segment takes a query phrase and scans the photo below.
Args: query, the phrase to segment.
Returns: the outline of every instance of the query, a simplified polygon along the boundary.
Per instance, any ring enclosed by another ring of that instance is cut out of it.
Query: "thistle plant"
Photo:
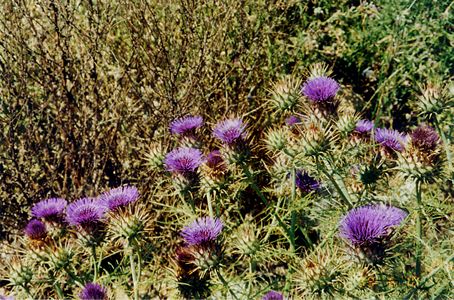
[[[450,229],[452,210],[448,187],[442,188],[448,173],[443,126],[435,126],[431,114],[423,124],[411,129],[382,116],[371,114],[373,121],[361,117],[351,83],[329,71],[326,65],[319,64],[309,68],[310,74],[285,76],[262,99],[264,103],[252,109],[265,111],[263,119],[248,111],[240,116],[204,123],[202,116],[189,114],[157,129],[155,137],[162,134],[166,142],[161,145],[154,139],[146,148],[141,166],[151,177],[139,182],[138,177],[122,178],[120,182],[137,182],[138,186],[122,184],[93,195],[100,186],[87,184],[87,197],[64,195],[68,201],[62,198],[46,198],[31,206],[29,222],[16,244],[21,251],[12,250],[14,261],[2,275],[8,280],[7,292],[22,298],[55,298],[106,299],[112,297],[137,299],[148,298],[292,299],[395,298],[435,298],[444,293],[449,294]],[[402,131],[385,128],[383,124],[391,124]],[[432,113],[441,116],[446,112],[442,109]]]

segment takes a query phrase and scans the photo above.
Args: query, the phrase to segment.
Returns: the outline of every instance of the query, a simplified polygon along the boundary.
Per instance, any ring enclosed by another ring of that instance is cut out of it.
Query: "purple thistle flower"
[[[210,217],[203,217],[197,219],[188,226],[184,227],[181,233],[181,235],[185,240],[188,245],[203,245],[215,241],[218,236],[221,232],[223,228],[223,223],[217,218],[214,219]]]
[[[177,119],[171,122],[170,126],[170,130],[172,134],[184,135],[193,134],[197,128],[201,127],[203,124],[203,118],[200,116],[185,116],[185,117]]]
[[[82,300],[106,300],[107,298],[107,292],[106,288],[98,284],[94,283],[87,283],[79,294],[79,298]]]
[[[411,134],[411,142],[414,147],[427,152],[435,150],[440,142],[440,138],[438,134],[431,126],[421,125],[415,129]]]
[[[354,246],[370,246],[380,242],[382,239],[387,237],[390,233],[389,229],[400,224],[405,219],[408,214],[403,210],[395,207],[379,204],[377,205],[370,205],[364,206],[350,210],[340,223],[340,236],[348,240]]]
[[[116,210],[117,208],[125,206],[137,200],[139,196],[139,193],[136,187],[132,186],[124,186],[122,187],[114,188],[102,194],[99,199],[112,211]]]
[[[355,131],[360,133],[363,134],[371,132],[374,127],[374,123],[373,122],[368,120],[362,119],[363,120],[359,120],[356,125]]]
[[[284,298],[282,293],[277,292],[273,290],[272,290],[263,296],[262,300],[283,300]]]
[[[42,218],[46,220],[52,221],[56,221],[60,219],[63,214],[67,204],[67,200],[60,198],[52,198],[44,200],[37,203],[32,207],[31,211],[33,216],[37,218]]]
[[[34,219],[32,219],[26,226],[24,230],[25,235],[31,239],[38,240],[42,239],[47,236],[47,232],[46,225],[42,222],[38,220]]]
[[[175,149],[166,155],[165,160],[166,169],[171,172],[177,173],[183,175],[187,175],[196,171],[196,170],[203,162],[203,157],[201,151],[195,148],[185,147]]]
[[[86,229],[89,229],[93,226],[97,225],[103,218],[108,208],[103,202],[97,199],[91,198],[82,198],[72,203],[67,206],[66,217],[68,223],[73,226],[81,226]]]
[[[325,76],[315,77],[317,78],[310,79],[303,85],[302,89],[302,93],[310,100],[314,102],[324,102],[333,99],[340,87],[338,83],[333,79]]]
[[[385,129],[381,128],[377,128],[375,131],[375,141],[382,145],[383,146],[387,149],[398,151],[400,152],[404,150],[407,142],[407,136],[395,130]]]
[[[15,299],[14,296],[10,295],[11,296],[1,295],[0,296],[0,300],[13,300]]]
[[[298,170],[295,175],[295,183],[297,187],[301,190],[301,192],[306,194],[312,192],[310,191],[315,191],[319,189],[320,187],[320,183],[308,174],[306,171],[302,170]]]
[[[229,119],[219,122],[215,127],[213,131],[213,136],[230,146],[234,145],[237,142],[243,140],[246,136],[245,128],[246,126],[240,118],[236,118],[232,119]]]
[[[293,115],[289,117],[285,120],[286,125],[291,127],[292,126],[296,124],[301,122],[301,119],[297,116]]]

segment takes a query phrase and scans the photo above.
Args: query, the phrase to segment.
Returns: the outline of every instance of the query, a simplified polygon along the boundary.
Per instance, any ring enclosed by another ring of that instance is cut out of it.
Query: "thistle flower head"
[[[27,224],[24,231],[25,235],[31,239],[35,240],[39,240],[44,238],[47,234],[47,230],[45,224],[39,220],[33,219]]]
[[[188,245],[203,245],[215,241],[221,232],[223,228],[223,224],[220,219],[208,217],[203,217],[196,220],[188,226],[184,227],[181,233],[181,235],[185,240]]]
[[[31,210],[33,216],[37,218],[42,218],[51,221],[55,221],[59,219],[63,214],[67,204],[67,200],[60,198],[49,198],[51,199],[46,199],[39,202],[34,205]]]
[[[405,219],[408,214],[401,209],[394,207],[380,204],[378,205],[370,205],[364,206],[350,210],[340,223],[340,236],[346,239],[354,246],[370,246],[379,242],[390,234],[389,230],[398,225]]]
[[[329,77],[323,76],[310,79],[303,85],[302,89],[302,93],[310,100],[314,102],[323,102],[328,101],[334,98],[340,87],[338,83],[333,79]]]
[[[202,126],[203,124],[203,118],[200,116],[186,116],[175,120],[171,122],[170,126],[170,130],[172,134],[185,135],[190,135],[194,133],[196,129]]]
[[[100,196],[100,201],[104,202],[104,204],[112,211],[116,210],[117,208],[125,206],[137,200],[139,196],[139,193],[136,187],[132,186],[125,186],[116,188],[106,192]]]
[[[277,292],[273,290],[270,291],[262,297],[262,300],[283,300],[284,298],[282,294],[282,293]]]
[[[108,208],[102,201],[91,198],[82,198],[72,203],[67,206],[66,217],[68,223],[73,226],[80,226],[87,229],[94,225],[98,224],[103,218]]]
[[[320,187],[320,183],[314,178],[309,175],[306,171],[302,170],[297,170],[295,176],[295,182],[296,186],[300,189],[302,193],[306,194],[312,192],[310,191],[315,191],[319,189]]]
[[[183,175],[191,174],[191,173],[195,172],[198,167],[203,163],[203,157],[201,151],[195,148],[183,147],[175,149],[166,155],[165,160],[166,169],[171,172],[176,173]]]
[[[361,134],[365,134],[370,132],[372,131],[374,127],[374,123],[371,121],[364,119],[360,120],[359,120],[356,125],[355,131]]]
[[[407,136],[395,130],[379,128],[378,127],[375,131],[375,141],[377,142],[387,149],[402,152],[405,148],[407,141]]]
[[[107,292],[106,288],[98,284],[94,283],[87,283],[79,294],[79,298],[82,300],[107,300]]]
[[[427,153],[436,149],[440,142],[440,138],[438,134],[431,126],[422,125],[417,128],[411,133],[411,144],[416,148]]]
[[[13,300],[15,299],[14,296],[10,295],[11,296],[1,295],[0,296],[0,300]]]
[[[231,146],[238,142],[242,140],[246,137],[246,133],[245,128],[246,126],[240,118],[236,118],[232,119],[228,119],[220,122],[215,126],[213,132],[214,137],[220,140],[227,145]]]

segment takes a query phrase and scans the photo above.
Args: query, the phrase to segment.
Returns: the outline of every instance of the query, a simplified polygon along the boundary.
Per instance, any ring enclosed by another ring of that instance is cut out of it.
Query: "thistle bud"
[[[430,83],[421,89],[422,94],[419,97],[419,106],[423,113],[430,116],[440,114],[444,110],[448,108],[453,106],[452,95],[453,94],[449,91],[449,87],[443,87],[438,83]]]
[[[260,242],[256,236],[257,230],[256,226],[252,221],[252,217],[248,215],[245,220],[243,224],[238,227],[237,232],[234,236],[236,237],[233,242],[233,246],[239,254],[247,256],[251,256],[255,254],[259,250],[260,246]]]
[[[136,204],[116,212],[112,212],[107,216],[109,217],[107,230],[109,238],[120,243],[124,248],[132,245],[136,245],[144,240],[148,232],[151,232],[151,216],[148,209],[143,204]]]
[[[347,136],[355,130],[357,126],[357,117],[354,115],[349,114],[345,114],[345,115],[340,116],[338,121],[336,122],[336,126],[342,137],[346,137]]]
[[[265,138],[265,141],[267,146],[269,150],[274,151],[280,151],[284,149],[288,143],[288,136],[287,138],[288,133],[286,133],[284,129],[280,128],[278,129],[270,130],[267,134]]]
[[[147,161],[147,165],[151,167],[152,170],[157,171],[161,171],[165,168],[164,167],[165,152],[160,144],[154,144],[150,146],[149,151],[145,156],[145,160]]]
[[[14,261],[11,265],[10,272],[10,277],[11,281],[14,286],[18,286],[24,288],[28,288],[28,287],[31,282],[33,278],[33,269],[28,266],[22,264],[18,261]]]
[[[277,112],[281,113],[294,110],[300,101],[301,97],[299,91],[302,81],[292,76],[287,76],[282,79],[273,85],[270,94],[270,98],[268,102],[273,110]]]

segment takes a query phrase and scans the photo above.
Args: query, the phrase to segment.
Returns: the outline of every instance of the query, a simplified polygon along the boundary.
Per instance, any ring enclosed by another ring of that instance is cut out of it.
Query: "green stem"
[[[65,299],[63,292],[59,283],[59,282],[56,281],[55,284],[55,288],[58,295],[59,299]]]
[[[445,150],[448,164],[448,170],[452,171],[452,159],[449,144],[449,142],[444,132],[440,126],[437,116],[435,116],[434,119],[435,126],[440,135],[440,139],[441,138],[443,142],[443,146]]]
[[[133,283],[133,287],[134,299],[137,300],[139,299],[138,280],[135,268],[134,256],[134,252],[133,247],[130,247],[130,264],[131,272]]]
[[[418,179],[416,182],[416,191],[417,209],[416,230],[416,235],[418,240],[416,242],[416,251],[415,255],[416,259],[416,268],[415,272],[417,278],[420,278],[421,274],[421,267],[422,243],[422,202],[421,187],[421,183]]]
[[[96,246],[94,242],[92,242],[91,247],[93,259],[93,265],[94,273],[93,282],[96,282],[98,274],[98,268],[96,252]]]
[[[194,214],[196,214],[195,204],[192,196],[190,196],[188,201]],[[182,201],[185,202],[187,201],[185,195],[181,193],[178,193]]]
[[[291,220],[290,233],[291,251],[295,253],[295,234],[296,214],[292,207],[291,214]],[[296,196],[296,172],[295,168],[292,168],[291,173],[292,186],[291,195],[291,200],[290,207],[294,204]]]
[[[235,293],[231,290],[227,282],[223,277],[219,270],[217,268],[216,273],[217,275],[220,280],[225,288],[227,288],[230,293],[234,299],[238,300],[238,298]]]
[[[277,220],[276,221],[276,216],[280,209],[280,206],[282,198],[280,197],[278,197],[277,203],[275,207],[275,210],[273,214],[273,218],[271,224],[271,226],[268,226],[267,234],[266,234],[264,238],[264,242],[268,241],[269,238],[271,234],[271,232],[274,227]]]
[[[243,170],[252,188],[266,206],[268,209],[269,205],[269,204],[265,197],[259,188],[256,184],[253,177],[251,173],[246,165],[243,165]],[[277,214],[273,215],[275,216],[279,224],[287,234],[291,245],[292,249],[296,249],[294,242],[295,241],[291,239],[291,235],[290,231]]]
[[[77,284],[78,284],[79,287],[83,287],[84,286],[83,282],[79,279],[79,277],[74,274],[71,270],[70,271],[66,265],[64,268],[65,271],[73,281]]]
[[[207,199],[207,203],[209,211],[209,216],[212,218],[214,218],[213,207],[212,208],[211,193],[209,192],[206,193]]]
[[[325,165],[326,164],[330,165],[329,163],[325,161],[325,164],[321,165],[317,156],[316,160],[316,164],[318,169],[320,170],[327,176],[334,186],[336,190],[340,196],[349,207],[349,208],[353,208],[353,205],[351,201],[350,196],[346,190],[345,185],[341,177],[339,180],[339,182],[334,178],[333,174],[331,174],[330,170],[327,169]]]

